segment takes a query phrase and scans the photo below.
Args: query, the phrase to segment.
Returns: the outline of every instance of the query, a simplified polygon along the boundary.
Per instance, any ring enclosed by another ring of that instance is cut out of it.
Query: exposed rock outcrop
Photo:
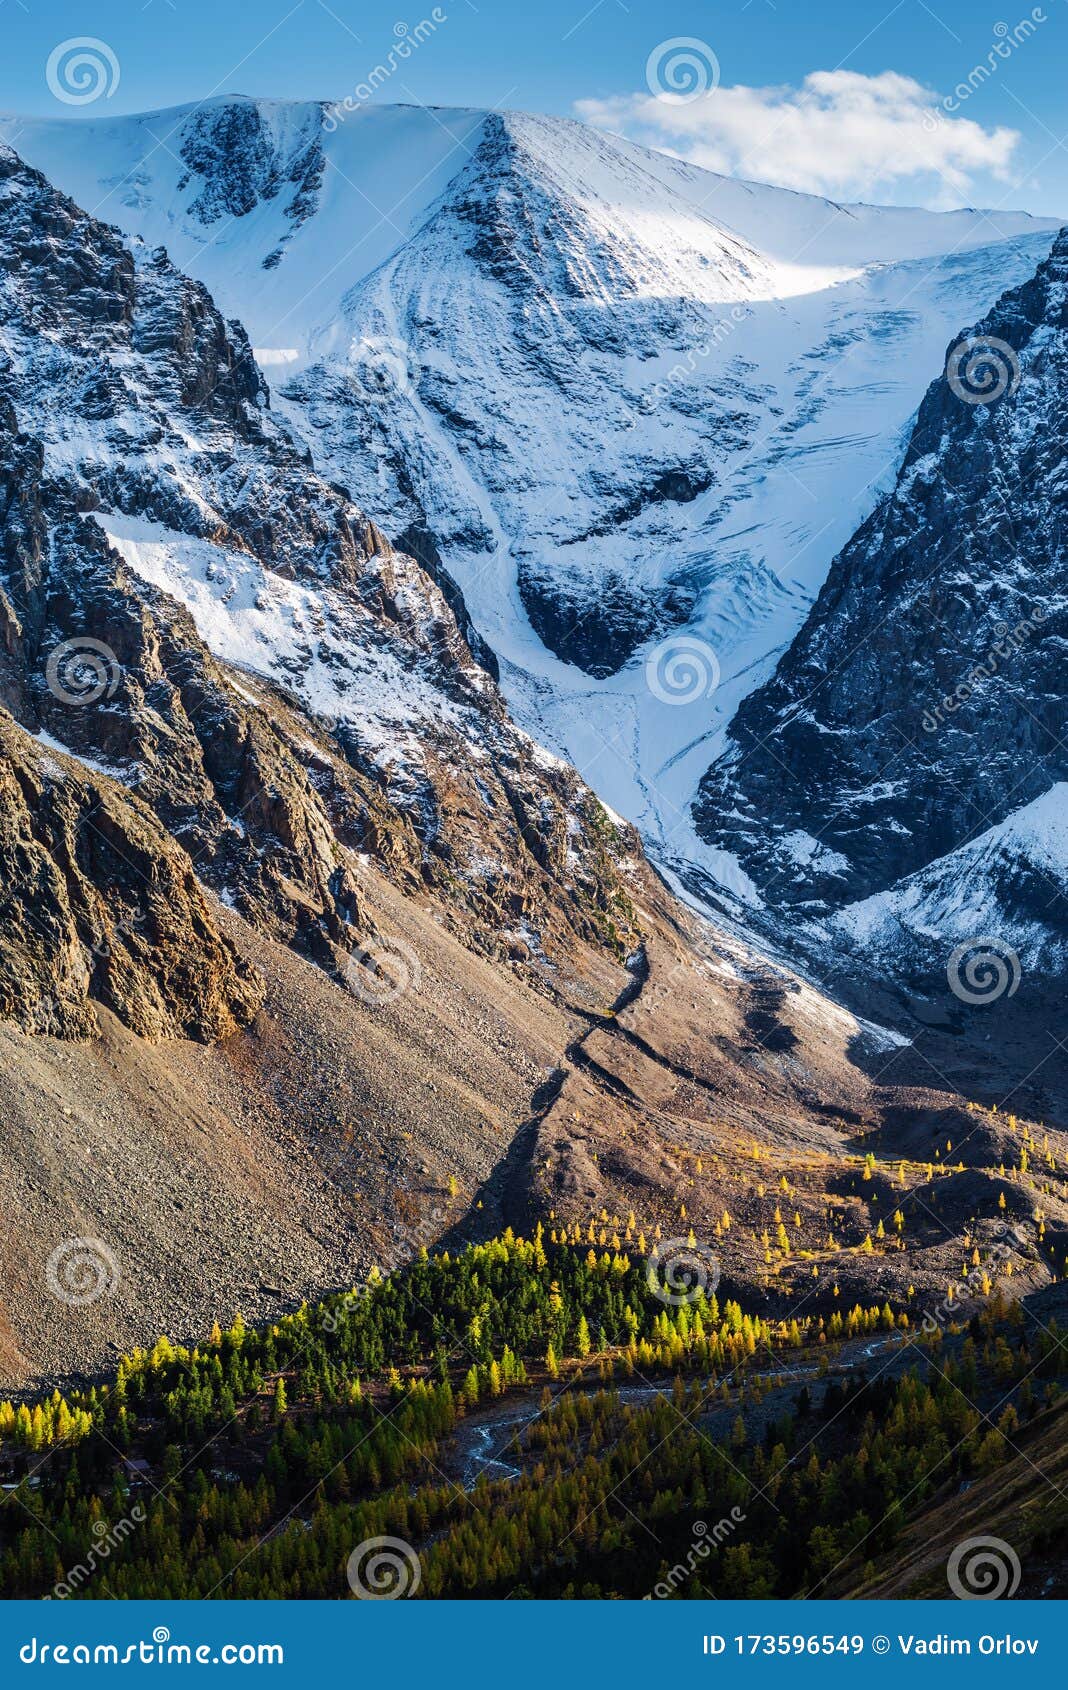
[[[33,1032],[86,1037],[98,1030],[93,1003],[103,1004],[135,1032],[149,1038],[178,1036],[206,1041],[229,1035],[252,1020],[263,997],[262,982],[219,930],[186,853],[173,842],[153,813],[109,778],[88,776],[75,759],[39,745],[4,712],[0,717],[0,1013]]]
[[[133,789],[181,846],[199,877],[261,930],[340,974],[363,931],[360,858],[375,857],[403,889],[441,899],[444,918],[476,949],[514,961],[588,943],[621,954],[634,942],[633,914],[620,869],[634,842],[611,824],[571,769],[544,756],[510,722],[490,674],[474,657],[446,596],[415,560],[394,548],[343,492],[317,474],[305,448],[271,416],[268,393],[239,324],[224,322],[204,289],[175,270],[163,252],[129,247],[4,149],[0,160],[0,699],[18,721]]]

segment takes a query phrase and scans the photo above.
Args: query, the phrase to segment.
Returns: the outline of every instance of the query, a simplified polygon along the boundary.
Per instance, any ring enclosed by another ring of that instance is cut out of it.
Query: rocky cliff
[[[1029,943],[1063,928],[1064,866],[1053,842],[1063,815],[1068,700],[1063,681],[1068,622],[1065,528],[1064,414],[1068,397],[1068,236],[1063,234],[1031,280],[1007,293],[980,323],[959,335],[921,405],[894,487],[837,558],[808,620],[767,683],[743,703],[730,727],[730,746],[705,776],[695,813],[703,837],[736,856],[765,905],[820,917],[868,899],[843,927],[872,935],[907,908],[933,936],[956,931],[953,911],[969,910],[974,933],[993,928]]]

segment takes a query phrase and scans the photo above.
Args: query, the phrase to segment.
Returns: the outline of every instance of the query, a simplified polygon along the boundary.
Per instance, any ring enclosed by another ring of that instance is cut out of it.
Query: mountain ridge
[[[922,391],[919,375],[958,325],[1030,270],[1046,236],[1041,221],[1002,213],[930,213],[847,206],[720,177],[560,118],[369,105],[324,132],[319,104],[219,100],[142,119],[91,119],[74,150],[72,125],[27,123],[21,141],[65,185],[77,184],[132,234],[166,241],[177,262],[197,269],[246,327],[276,380],[276,403],[332,476],[429,565],[480,649],[494,653],[505,697],[521,726],[586,772],[612,809],[635,823],[660,858],[722,870],[686,819],[689,802],[732,713],[801,624],[832,557],[867,513]],[[248,186],[252,208],[208,225],[188,214],[214,180],[173,164],[192,137],[204,168],[219,154],[203,138],[234,106],[256,132],[224,165]],[[664,705],[646,686],[646,662],[673,636],[697,638],[714,653],[721,678],[714,696]],[[315,145],[325,161],[314,199],[289,218],[288,175]],[[704,298],[724,249],[742,254],[748,271],[717,305]],[[502,270],[500,253],[524,248],[534,263]]]
[[[1017,1129],[972,1106],[1012,1096],[1026,1125],[1060,1118],[1059,1069],[1032,1083],[1028,1041],[1003,1053],[934,1026],[921,1049],[887,994],[851,1012],[784,961],[682,906],[647,868],[635,833],[508,715],[527,626],[499,643],[501,689],[482,651],[485,605],[521,606],[519,577],[498,593],[516,546],[461,449],[463,410],[490,391],[427,358],[412,374],[391,343],[397,294],[368,287],[383,320],[331,330],[363,350],[298,394],[310,371],[280,360],[288,398],[276,403],[250,335],[157,246],[102,224],[6,150],[0,156],[0,463],[4,484],[2,726],[13,769],[30,768],[9,890],[33,890],[19,849],[28,831],[74,894],[94,879],[51,954],[18,952],[0,1035],[9,1181],[23,1199],[7,1220],[10,1258],[24,1265],[5,1295],[6,1365],[18,1376],[87,1366],[112,1342],[202,1330],[225,1298],[264,1319],[309,1288],[348,1283],[439,1238],[479,1236],[556,1211],[574,1228],[637,1204],[648,1228],[723,1238],[729,1274],[769,1308],[812,1293],[809,1251],[769,1251],[760,1160],[772,1160],[813,1238],[844,1296],[884,1297],[901,1281],[933,1293],[957,1267],[960,1233],[986,1218]],[[495,128],[488,152],[387,272],[425,281],[439,243],[456,242],[472,297],[504,314],[555,307],[546,279],[579,302],[561,343],[588,348],[580,369],[533,337],[540,368],[583,392],[600,366],[618,399],[620,362],[600,310],[604,210],[540,196],[524,156]],[[111,889],[79,826],[46,827],[73,798],[150,830],[162,885],[169,864],[205,929],[186,959],[152,908],[115,906],[112,931],[97,916]],[[673,479],[650,506],[609,462],[580,513],[554,508],[557,563],[635,523],[651,557],[662,513],[699,507]],[[56,1228],[112,1249],[129,1283],[83,1320],[56,1306],[38,1267],[61,1243]],[[409,486],[435,486],[441,453],[490,525],[492,579],[465,578]],[[613,282],[628,289],[619,334],[684,336],[696,306],[642,296],[655,255],[637,225]],[[281,262],[256,271],[270,287],[316,225],[289,215],[309,178],[263,162],[263,199],[234,222],[271,213],[265,257],[291,232]],[[201,958],[230,1015],[147,1020],[148,989]],[[776,354],[816,418],[834,419],[817,370],[795,369],[799,299],[750,301],[781,324]],[[826,336],[836,356],[856,344],[875,362],[902,320],[889,307]],[[999,273],[1006,254],[984,249],[948,266],[940,312]],[[1063,1215],[1054,1193],[1045,1234],[1025,1237],[1020,1279],[1045,1284]],[[867,1249],[894,1181],[908,1189],[909,1240]],[[756,426],[771,397],[758,369],[742,420],[714,411],[719,447]],[[724,582],[740,627],[776,572],[765,564]],[[509,485],[508,414],[472,418],[502,448],[494,475]],[[402,510],[389,477],[410,504],[413,558],[385,536]],[[951,1170],[934,1154],[946,1134],[976,1146],[968,1166]],[[583,674],[543,648],[541,680]],[[703,756],[710,706],[696,700],[693,756]],[[663,426],[706,419],[697,392]],[[683,713],[663,699],[646,725],[665,728]],[[37,1021],[59,984],[65,1019]],[[1009,1194],[1023,1222],[1034,1208],[1022,1183]],[[894,288],[915,283],[914,258],[894,267]],[[639,734],[620,747],[644,779]],[[671,763],[681,718],[656,748]],[[214,216],[199,177],[186,196]],[[324,427],[299,426],[321,402]],[[433,436],[411,428],[433,409]]]

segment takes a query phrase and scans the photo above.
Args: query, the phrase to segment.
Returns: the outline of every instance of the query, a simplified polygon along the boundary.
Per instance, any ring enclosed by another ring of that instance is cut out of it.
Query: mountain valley
[[[7,1188],[0,1363],[9,1391],[100,1377],[130,1346],[196,1342],[218,1319],[262,1323],[440,1247],[559,1226],[578,1247],[714,1256],[723,1294],[769,1322],[885,1305],[912,1318],[989,1299],[992,1283],[1042,1297],[1068,1262],[1068,1072],[1057,1024],[1066,927],[1059,431],[1064,249],[1055,226],[1017,215],[853,208],[718,177],[558,118],[376,107],[343,122],[318,105],[229,99],[150,117],[0,125],[0,746],[0,1107]],[[1021,376],[997,407],[962,401],[939,376],[948,343],[973,323],[1017,357]],[[951,955],[997,935],[1019,971],[989,1002],[953,991]],[[46,1267],[66,1243],[84,1246],[108,1296],[58,1299]],[[916,724],[1011,635],[1010,647],[930,733]]]

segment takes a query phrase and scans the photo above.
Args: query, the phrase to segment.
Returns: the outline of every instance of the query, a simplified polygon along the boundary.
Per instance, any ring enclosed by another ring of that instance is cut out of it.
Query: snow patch
[[[417,737],[444,719],[463,730],[463,711],[402,663],[393,651],[376,644],[376,623],[359,602],[336,589],[308,586],[273,573],[248,554],[172,531],[145,519],[94,512],[96,521],[134,573],[186,605],[205,644],[216,656],[281,683],[319,717],[354,724],[377,756],[419,761]],[[252,693],[244,693],[249,702],[260,705]]]

